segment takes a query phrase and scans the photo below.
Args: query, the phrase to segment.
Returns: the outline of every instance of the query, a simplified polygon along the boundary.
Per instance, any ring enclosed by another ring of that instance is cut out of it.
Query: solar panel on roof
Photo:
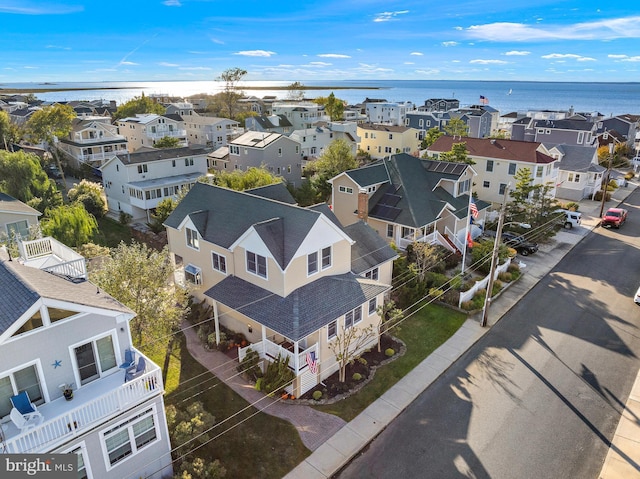
[[[397,218],[401,211],[401,209],[392,206],[377,204],[372,210],[370,214],[371,217],[379,218],[384,220],[393,221]]]
[[[393,194],[387,193],[386,192],[381,199],[378,204],[382,205],[395,206],[399,203],[402,198],[403,197]]]

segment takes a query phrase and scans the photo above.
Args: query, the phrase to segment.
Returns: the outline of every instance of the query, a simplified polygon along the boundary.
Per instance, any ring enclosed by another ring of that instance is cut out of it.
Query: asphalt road
[[[633,303],[633,295],[640,284],[640,193],[639,189],[626,200],[630,220],[619,230],[597,229],[586,237],[469,351],[429,388],[336,477],[341,479],[386,478],[597,478],[640,364],[640,308]]]

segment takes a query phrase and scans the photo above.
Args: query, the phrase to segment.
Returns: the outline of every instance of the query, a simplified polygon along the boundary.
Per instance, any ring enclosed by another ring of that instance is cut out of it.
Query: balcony
[[[265,339],[259,342],[251,344],[244,348],[239,348],[238,353],[238,358],[241,363],[249,349],[256,351],[261,359],[265,359],[273,362],[279,355],[284,358],[289,358],[288,367],[298,376],[307,370],[308,366],[306,359],[307,352],[315,352],[316,359],[319,361],[319,352],[316,344],[304,349],[300,346],[297,361],[295,355],[291,350],[293,347],[291,343],[278,344],[267,339]]]
[[[62,397],[39,406],[38,411],[44,416],[44,421],[40,426],[21,433],[12,422],[2,424],[5,448],[2,452],[13,454],[48,452],[73,439],[84,434],[122,412],[132,408],[154,396],[164,394],[160,368],[147,359],[147,373],[124,384],[125,371],[121,369],[106,377],[94,381],[74,391],[74,398],[69,401]]]
[[[146,133],[147,137],[154,140],[158,139],[162,139],[164,137],[173,137],[182,138],[182,137],[186,138],[186,130],[162,130],[164,131],[148,132]]]
[[[51,273],[71,279],[87,279],[87,275],[85,258],[74,251],[62,243],[50,237],[29,241],[20,241],[18,244],[21,258],[26,266],[37,268]]]

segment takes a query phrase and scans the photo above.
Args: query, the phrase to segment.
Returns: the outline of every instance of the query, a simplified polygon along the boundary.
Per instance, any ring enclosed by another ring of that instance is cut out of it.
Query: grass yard
[[[94,243],[112,248],[117,247],[120,242],[123,241],[128,244],[130,243],[132,238],[130,228],[108,217],[98,218],[98,231],[95,236]]]
[[[228,473],[224,477],[238,479],[251,478],[280,479],[308,456],[310,452],[303,444],[294,426],[288,422],[263,413],[251,417],[257,410],[252,407],[243,412],[239,412],[249,404],[204,368],[188,353],[184,338],[180,335],[180,340],[176,342],[171,358],[167,380],[165,402],[182,409],[194,401],[202,401],[206,410],[216,417],[216,426],[208,435],[213,439],[194,454],[210,462],[218,458]],[[164,363],[164,352],[158,348],[154,351],[145,351],[154,362],[162,367]]]
[[[321,411],[337,415],[346,421],[350,421],[388,390],[392,386],[409,372],[457,331],[466,319],[466,315],[441,306],[433,305],[428,305],[402,322],[399,329],[390,330],[390,333],[405,342],[407,349],[405,355],[376,370],[373,380],[357,393],[348,398],[329,405],[312,406]]]

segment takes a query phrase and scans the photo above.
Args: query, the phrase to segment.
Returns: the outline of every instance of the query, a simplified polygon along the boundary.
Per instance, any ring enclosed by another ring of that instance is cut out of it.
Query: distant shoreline
[[[132,89],[128,86],[126,87],[104,87],[100,88],[90,87],[84,87],[74,88],[70,87],[54,88],[4,88],[0,87],[0,95],[5,94],[18,94],[60,92],[69,91],[85,91],[108,90],[115,90]],[[390,87],[370,86],[304,86],[294,89],[297,90],[351,90],[380,90],[387,89]],[[259,90],[257,91],[267,90],[286,91],[291,89],[290,86],[283,85],[279,86],[263,86],[237,87],[236,90]],[[150,87],[139,87],[142,89],[147,89]],[[134,87],[136,90],[138,87]]]

